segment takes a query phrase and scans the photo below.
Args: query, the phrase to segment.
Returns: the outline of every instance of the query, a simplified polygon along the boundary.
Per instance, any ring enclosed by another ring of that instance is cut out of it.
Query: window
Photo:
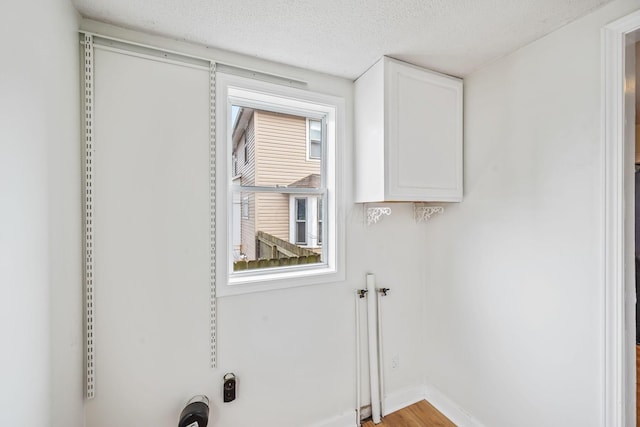
[[[291,237],[290,242],[308,249],[314,250],[321,249],[322,237],[322,222],[321,220],[323,213],[322,197],[315,195],[305,195],[304,197],[298,196],[291,196],[290,203],[291,208],[290,213],[290,233]]]
[[[307,122],[307,145],[308,159],[321,159],[322,153],[322,122],[318,120],[308,119]]]
[[[295,243],[297,244],[306,245],[307,243],[307,198],[295,198],[295,237]]]
[[[337,142],[343,138],[344,103],[342,99],[280,85],[219,73],[217,80],[217,108],[218,113],[217,140],[217,200],[242,200],[240,211],[222,207],[216,209],[218,296],[343,280],[344,226],[337,213],[342,211],[341,166],[337,159],[342,157],[343,144]],[[239,223],[243,259],[233,258],[232,231],[237,229]],[[244,156],[245,164],[241,176],[233,177],[233,157]]]
[[[243,196],[242,199],[242,219],[249,219],[249,196]]]

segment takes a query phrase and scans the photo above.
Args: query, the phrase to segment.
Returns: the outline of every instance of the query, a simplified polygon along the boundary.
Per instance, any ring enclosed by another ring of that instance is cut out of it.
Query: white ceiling
[[[85,17],[137,30],[203,44],[287,64],[349,78],[356,78],[384,54],[452,75],[464,76],[493,60],[517,49],[612,0],[72,0],[79,12]]]

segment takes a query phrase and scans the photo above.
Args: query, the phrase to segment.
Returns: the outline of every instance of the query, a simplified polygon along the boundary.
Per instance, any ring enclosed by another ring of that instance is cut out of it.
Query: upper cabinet
[[[433,201],[450,202],[461,201],[463,193],[463,173],[462,152],[463,130],[463,84],[462,80],[423,69],[391,58],[384,57],[355,81],[355,202],[387,202],[396,201],[419,202]]]

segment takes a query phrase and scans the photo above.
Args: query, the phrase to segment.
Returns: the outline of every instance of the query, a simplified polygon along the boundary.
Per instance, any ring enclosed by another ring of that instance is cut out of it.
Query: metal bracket
[[[367,215],[367,225],[371,225],[376,223],[381,220],[383,216],[391,216],[391,208],[387,207],[372,207],[366,209]]]
[[[391,290],[388,288],[376,288],[377,292],[381,294],[383,296],[387,296],[387,293]]]
[[[360,289],[356,290],[357,295],[358,293],[359,298],[365,298],[365,297],[368,292],[368,290],[366,289]]]
[[[424,223],[428,222],[431,217],[435,214],[440,214],[444,213],[444,207],[440,206],[423,206],[418,204],[414,204],[414,218],[417,223]]]

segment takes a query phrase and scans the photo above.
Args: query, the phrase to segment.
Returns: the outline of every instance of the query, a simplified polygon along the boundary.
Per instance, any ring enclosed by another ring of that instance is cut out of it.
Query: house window
[[[241,205],[242,213],[242,219],[249,219],[249,196],[243,196],[242,199],[242,207]]]
[[[341,168],[344,146],[337,141],[343,139],[344,101],[336,97],[221,73],[217,79],[217,98],[218,124],[216,133],[218,162],[217,199],[237,200],[241,194],[242,209],[220,208],[216,210],[218,230],[216,244],[225,253],[217,259],[218,296],[319,283],[344,280],[344,222],[338,218],[338,212],[343,212]],[[239,222],[243,259],[234,259],[231,237]],[[233,157],[244,156],[245,164],[241,176],[233,177]],[[251,200],[251,217],[247,211],[245,200]],[[309,156],[320,161],[309,162]]]
[[[234,153],[232,160],[232,167],[233,175],[236,176],[239,174],[238,170],[238,166],[237,157]]]
[[[319,160],[322,156],[322,123],[320,120],[308,119],[307,122],[307,147],[308,159],[315,159]]]
[[[315,195],[305,195],[305,197],[295,196],[290,196],[290,232],[291,238],[290,242],[318,252],[317,249],[321,249],[322,237],[322,220],[323,210],[322,197]]]
[[[295,244],[307,245],[307,198],[295,198]]]

